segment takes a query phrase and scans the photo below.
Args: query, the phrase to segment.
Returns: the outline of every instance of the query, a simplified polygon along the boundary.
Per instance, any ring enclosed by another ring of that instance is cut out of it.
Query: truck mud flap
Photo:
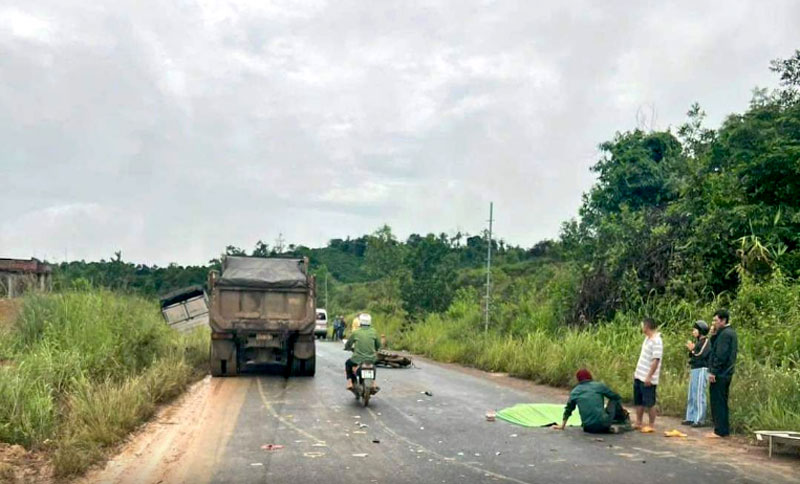
[[[315,343],[313,335],[310,335],[306,337],[300,337],[295,343],[293,347],[293,354],[296,359],[305,360],[313,358],[315,355]]]
[[[210,369],[212,376],[234,376],[238,374],[238,370],[237,351],[235,342],[230,340],[211,340],[210,365]]]

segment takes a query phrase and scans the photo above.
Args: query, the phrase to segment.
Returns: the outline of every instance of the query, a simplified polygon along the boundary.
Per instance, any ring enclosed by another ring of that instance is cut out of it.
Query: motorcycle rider
[[[347,389],[351,390],[356,382],[356,377],[353,368],[364,363],[375,363],[377,360],[377,351],[382,347],[378,336],[376,332],[371,326],[371,316],[366,313],[361,313],[358,317],[359,328],[352,333],[345,346],[345,350],[353,351],[352,355],[346,362]],[[377,388],[374,381],[373,382],[373,388]]]

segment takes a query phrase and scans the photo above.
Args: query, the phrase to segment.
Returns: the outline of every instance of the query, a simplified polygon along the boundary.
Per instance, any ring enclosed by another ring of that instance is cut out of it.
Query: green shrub
[[[35,448],[48,439],[54,442],[54,462],[56,475],[67,475],[81,472],[100,457],[108,446],[119,441],[129,432],[152,414],[157,404],[178,395],[206,366],[209,334],[203,329],[187,334],[177,334],[165,325],[156,304],[144,299],[101,290],[82,290],[56,294],[33,294],[26,297],[20,314],[11,329],[0,335],[0,348],[7,363],[0,365],[0,440]]]

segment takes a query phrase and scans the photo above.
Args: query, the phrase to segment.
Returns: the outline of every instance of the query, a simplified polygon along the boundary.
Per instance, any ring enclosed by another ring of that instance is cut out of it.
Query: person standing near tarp
[[[342,340],[344,337],[345,322],[342,316],[340,315],[339,315],[336,320],[335,338],[338,340]]]
[[[554,430],[564,430],[573,411],[577,406],[581,419],[583,430],[589,433],[617,433],[618,428],[611,425],[629,423],[627,412],[622,408],[620,396],[611,390],[603,383],[593,381],[591,373],[586,369],[581,369],[576,372],[577,385],[571,392],[565,407],[562,424],[553,426]],[[606,397],[609,401],[607,405],[604,405]]]
[[[706,436],[712,438],[726,437],[730,434],[729,423],[729,389],[734,373],[738,350],[738,338],[736,333],[729,323],[729,314],[727,310],[721,309],[715,312],[713,320],[716,331],[711,338],[711,359],[709,371],[711,412],[714,423],[714,431]]]
[[[332,339],[336,342],[339,338],[339,334],[340,320],[339,316],[335,316],[333,320],[333,326]]]
[[[692,331],[694,341],[689,341],[685,344],[689,352],[690,378],[685,419],[681,424],[696,427],[701,427],[705,425],[707,404],[706,397],[706,392],[708,384],[708,361],[711,350],[708,338],[709,326],[705,321],[700,320],[695,322]]]
[[[642,331],[645,335],[634,375],[634,383],[633,392],[636,409],[636,420],[634,427],[645,433],[652,432],[656,417],[656,393],[661,366],[661,361],[663,354],[663,343],[655,321],[651,318],[645,318],[642,323]],[[643,426],[643,413],[647,410],[649,422],[649,426]]]

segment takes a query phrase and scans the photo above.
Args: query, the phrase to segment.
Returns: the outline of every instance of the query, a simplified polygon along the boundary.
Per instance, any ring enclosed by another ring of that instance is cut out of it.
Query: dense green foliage
[[[205,368],[209,336],[203,331],[186,336],[175,333],[166,326],[156,304],[144,299],[102,290],[26,296],[20,313],[11,327],[0,328],[0,441],[23,444],[28,447],[52,449],[56,474],[79,473],[103,455],[105,448],[117,442],[154,412],[156,404],[177,395],[198,374],[196,368]]]

